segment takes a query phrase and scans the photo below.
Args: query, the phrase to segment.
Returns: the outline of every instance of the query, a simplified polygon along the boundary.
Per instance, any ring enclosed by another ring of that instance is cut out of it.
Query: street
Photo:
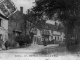
[[[62,48],[57,45],[59,44],[55,44],[46,46],[34,44],[33,43],[30,47],[22,48],[13,49],[5,50],[0,51],[0,60],[27,60],[25,59],[30,60],[54,60],[52,59],[57,60],[65,60],[63,59],[68,60],[79,60],[80,58],[79,59],[79,54],[75,54],[71,55],[70,53],[66,51],[65,47],[62,47]],[[57,47],[58,47],[58,48],[57,49]],[[54,48],[55,48],[55,49],[54,50]]]

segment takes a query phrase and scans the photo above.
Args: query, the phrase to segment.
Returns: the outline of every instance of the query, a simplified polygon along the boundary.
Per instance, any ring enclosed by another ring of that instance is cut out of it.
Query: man
[[[5,45],[6,51],[10,45],[11,44],[7,41],[6,40]]]

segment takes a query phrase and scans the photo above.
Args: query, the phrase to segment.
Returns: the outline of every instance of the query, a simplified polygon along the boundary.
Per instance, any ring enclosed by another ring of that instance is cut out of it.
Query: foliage
[[[19,35],[21,36],[16,36],[15,41],[19,43],[20,46],[24,45],[25,42],[24,37],[25,36],[23,36]]]
[[[25,19],[30,22],[34,24],[34,26],[38,27],[36,28],[41,28],[42,26],[45,22],[45,21],[41,19],[43,18],[39,16],[41,15],[39,15],[33,11],[31,11],[29,10],[28,14],[25,14],[24,19]]]
[[[18,41],[24,41],[24,36],[20,35],[18,36],[16,36],[15,40]]]
[[[20,35],[21,36],[16,36],[15,41],[19,43],[20,46],[24,45],[26,43],[27,44],[31,44],[32,42],[32,40],[29,35],[24,36]],[[31,37],[33,38],[32,35]]]
[[[66,41],[66,42],[69,48],[69,39],[67,38],[71,38],[68,36],[73,35],[75,35],[73,33],[76,25],[79,25],[80,21],[80,10],[79,12],[80,8],[80,1],[78,0],[38,0],[34,3],[36,4],[33,8],[32,10],[36,13],[37,13],[39,17],[39,14],[41,16],[45,13],[49,18],[50,20],[53,16],[53,15],[57,13],[58,19],[58,20],[62,22],[65,27]],[[79,23],[78,24],[78,22],[79,22]]]
[[[34,3],[36,3],[36,6],[32,9],[33,11],[39,13],[37,14],[41,14],[46,13],[50,18],[55,14],[53,13],[58,13],[58,19],[59,17],[61,21],[66,22],[70,22],[70,24],[74,24],[72,23],[74,22],[79,18],[79,14],[80,2],[79,0],[38,0]]]
[[[80,1],[78,0],[38,0],[34,3],[36,4],[33,8],[32,10],[38,14],[39,14],[43,15],[44,13],[51,19],[54,15],[55,14],[57,13],[58,18],[57,16],[58,20],[60,20],[62,22],[65,27],[67,31],[67,33],[70,33],[74,31],[72,30],[76,27],[74,26],[77,25],[80,19],[80,11],[79,13],[80,7]]]

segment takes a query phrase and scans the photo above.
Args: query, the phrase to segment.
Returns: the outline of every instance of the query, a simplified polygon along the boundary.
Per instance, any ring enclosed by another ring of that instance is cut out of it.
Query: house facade
[[[57,41],[64,41],[64,38],[65,36],[64,32],[56,31],[52,31],[51,39]]]
[[[58,31],[58,27],[54,25],[50,24],[48,24],[46,23],[45,27],[43,28],[45,28],[43,32],[44,33],[46,34],[44,35],[49,35],[49,40],[51,41],[52,40],[59,41],[63,41],[64,39],[65,33],[64,35],[64,30],[63,29],[59,30]]]
[[[9,26],[10,22],[9,24],[10,20],[11,19],[6,19],[9,18],[16,10],[16,8],[11,0],[1,0],[0,3],[0,10],[1,16],[0,14],[1,26],[1,31],[3,32],[0,32],[2,34],[6,34],[4,35],[5,37],[3,39],[3,41],[9,40]],[[7,36],[5,36],[5,35],[6,35]]]
[[[37,29],[37,34],[35,35],[36,39],[36,42],[40,41],[39,42],[39,44],[42,40],[43,42],[45,38],[45,41],[48,41],[46,42],[51,41],[53,40],[54,42],[55,44],[55,42],[64,41],[64,39],[65,35],[63,31],[57,31],[56,27],[53,25],[48,25],[48,24],[44,27],[46,28],[41,29]]]
[[[1,41],[6,42],[8,39],[8,20],[9,22],[8,18],[7,18],[1,14],[0,15],[0,40],[3,40]]]
[[[19,33],[22,33],[21,28],[21,24],[23,21],[22,17],[23,17],[21,12],[20,11],[16,11],[16,12],[8,18],[10,19],[9,22],[8,26],[10,27],[8,27],[9,33],[9,40],[15,40],[15,37],[19,35]]]

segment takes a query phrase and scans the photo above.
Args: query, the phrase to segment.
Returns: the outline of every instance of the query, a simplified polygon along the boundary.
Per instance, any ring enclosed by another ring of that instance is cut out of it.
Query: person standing
[[[2,50],[2,44],[3,42],[0,38],[0,47]]]
[[[4,45],[5,45],[6,51],[8,49],[10,45],[8,41],[6,41]]]

